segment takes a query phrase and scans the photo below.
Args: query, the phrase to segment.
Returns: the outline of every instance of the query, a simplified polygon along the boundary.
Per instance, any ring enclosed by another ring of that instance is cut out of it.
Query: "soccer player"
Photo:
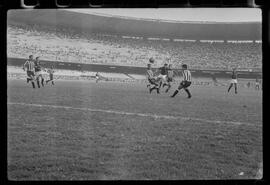
[[[167,93],[171,87],[171,82],[173,81],[174,73],[172,69],[172,64],[169,64],[167,71],[167,74],[166,83],[163,84],[163,88],[164,86],[168,86],[168,87],[165,92]]]
[[[96,80],[96,82],[97,84],[100,79],[100,75],[98,71],[95,76]]]
[[[46,71],[49,73],[49,77],[50,79],[46,81],[46,84],[51,81],[52,83],[52,85],[54,85],[53,72],[54,74],[53,66],[51,66],[51,68]]]
[[[150,94],[155,88],[158,94],[160,93],[159,90],[159,86],[158,81],[154,76],[154,74],[151,67],[151,64],[147,64],[147,75],[148,81],[150,84],[150,88],[149,90]],[[151,87],[152,84],[153,87]]]
[[[228,89],[228,93],[234,84],[235,90],[235,94],[237,94],[237,73],[236,68],[233,68],[232,74],[231,79],[232,77],[230,85]]]
[[[182,64],[182,68],[183,72],[182,70],[183,78],[184,78],[182,82],[180,84],[177,90],[175,90],[174,94],[171,96],[172,98],[175,97],[176,94],[183,88],[186,92],[188,94],[188,98],[191,98],[191,94],[188,88],[191,84],[191,73],[188,69],[187,65],[186,64]]]
[[[256,77],[255,86],[255,90],[259,90],[260,89],[260,85],[258,77]]]
[[[26,68],[27,76],[28,76],[27,79],[27,84],[30,80],[31,81],[33,89],[34,87],[35,89],[34,79],[35,81],[35,65],[33,61],[33,55],[30,55],[28,60],[24,63],[23,68],[24,72]]]
[[[249,81],[247,84],[247,88],[250,88],[251,84]]]
[[[39,57],[36,57],[36,60],[34,61],[35,65],[35,71],[36,77],[38,88],[40,88],[40,80],[41,78],[41,83],[44,88],[44,79],[42,75],[40,61],[39,62]]]
[[[159,81],[160,79],[159,89],[161,87],[162,83],[166,83],[167,76],[168,72],[168,64],[165,63],[164,66],[159,68],[159,72],[160,74],[158,76]]]

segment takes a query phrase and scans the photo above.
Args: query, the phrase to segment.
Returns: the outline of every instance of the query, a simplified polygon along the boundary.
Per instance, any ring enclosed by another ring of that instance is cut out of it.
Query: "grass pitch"
[[[154,92],[150,95],[146,88],[146,84],[107,82],[94,83],[89,81],[57,81],[55,86],[48,85],[40,89],[32,89],[31,85],[21,80],[8,80],[8,179],[13,180],[70,180],[145,179],[177,179],[181,180],[198,179],[251,179],[258,178],[257,174],[262,160],[262,91],[256,91],[252,89],[239,88],[239,94],[227,93],[227,87],[213,87],[191,86],[192,99],[187,99],[184,91],[180,91],[174,99],[169,97],[176,87],[174,86],[168,94],[163,92],[159,95]]]

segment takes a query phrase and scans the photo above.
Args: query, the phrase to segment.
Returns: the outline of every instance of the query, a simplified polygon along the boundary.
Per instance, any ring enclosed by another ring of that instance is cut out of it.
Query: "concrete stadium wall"
[[[41,60],[41,65],[47,68],[51,66],[52,66],[56,69],[71,70],[88,71],[97,72],[116,73],[129,74],[146,75],[146,68],[142,67],[119,66],[115,65],[107,65],[89,64],[73,63],[67,62],[51,61],[47,61]],[[213,75],[217,78],[230,78],[231,76],[231,71],[208,70],[194,70],[190,69],[193,77],[199,77],[212,78]],[[262,73],[260,72],[253,72],[239,71],[238,74],[238,78],[255,79],[256,77],[261,78],[262,78]],[[23,67],[21,66],[25,63],[26,59],[14,58],[8,58],[7,61],[7,65],[10,66]],[[178,75],[177,72],[176,75]]]

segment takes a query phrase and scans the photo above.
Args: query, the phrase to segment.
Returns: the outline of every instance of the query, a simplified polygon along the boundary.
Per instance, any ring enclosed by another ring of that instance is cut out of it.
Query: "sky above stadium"
[[[138,9],[133,8],[129,9],[124,9],[117,8],[113,9],[68,9],[68,11],[72,11],[89,14],[101,14],[107,16],[121,16],[134,18],[153,19],[165,20],[176,21],[193,21],[197,22],[197,21],[220,22],[261,22],[262,18],[261,10],[257,8],[185,8],[179,9],[181,8],[176,8],[164,9],[166,8]]]

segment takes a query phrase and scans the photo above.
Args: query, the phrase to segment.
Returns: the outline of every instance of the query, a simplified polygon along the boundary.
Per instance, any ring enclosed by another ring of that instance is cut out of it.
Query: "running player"
[[[177,90],[175,90],[174,94],[170,97],[175,97],[176,94],[183,88],[186,92],[188,94],[188,98],[191,98],[191,94],[189,90],[188,89],[188,88],[191,84],[191,72],[187,69],[187,65],[186,64],[182,64],[182,68],[183,72],[182,70],[183,78],[184,78],[182,82],[180,84]]]
[[[148,82],[150,83],[150,87],[149,92],[151,93],[155,88],[156,90],[159,95],[159,86],[158,81],[154,76],[154,74],[151,67],[151,64],[147,64],[147,74]],[[152,86],[154,87],[151,87]]]
[[[36,57],[36,60],[34,61],[35,65],[35,71],[36,79],[38,87],[39,89],[40,87],[40,80],[41,78],[41,83],[44,88],[44,77],[43,79],[41,68],[42,68],[40,64],[39,57]]]
[[[33,55],[30,55],[28,60],[24,63],[23,68],[24,72],[26,68],[27,76],[28,76],[27,79],[27,84],[30,80],[31,81],[33,89],[34,87],[35,89],[34,79],[35,81],[35,65],[33,61]]]
[[[167,93],[171,87],[171,82],[173,81],[174,73],[172,69],[172,64],[169,64],[167,71],[167,74],[166,83],[163,84],[163,88],[164,86],[168,86],[168,87],[165,92]]]
[[[51,68],[46,71],[49,73],[49,77],[50,79],[46,81],[46,84],[51,81],[53,86],[54,84],[53,73],[56,71],[53,70],[53,66],[51,66]]]
[[[232,77],[229,88],[228,89],[228,93],[234,84],[235,90],[235,94],[237,94],[237,73],[236,68],[233,68],[232,74],[231,78]]]

